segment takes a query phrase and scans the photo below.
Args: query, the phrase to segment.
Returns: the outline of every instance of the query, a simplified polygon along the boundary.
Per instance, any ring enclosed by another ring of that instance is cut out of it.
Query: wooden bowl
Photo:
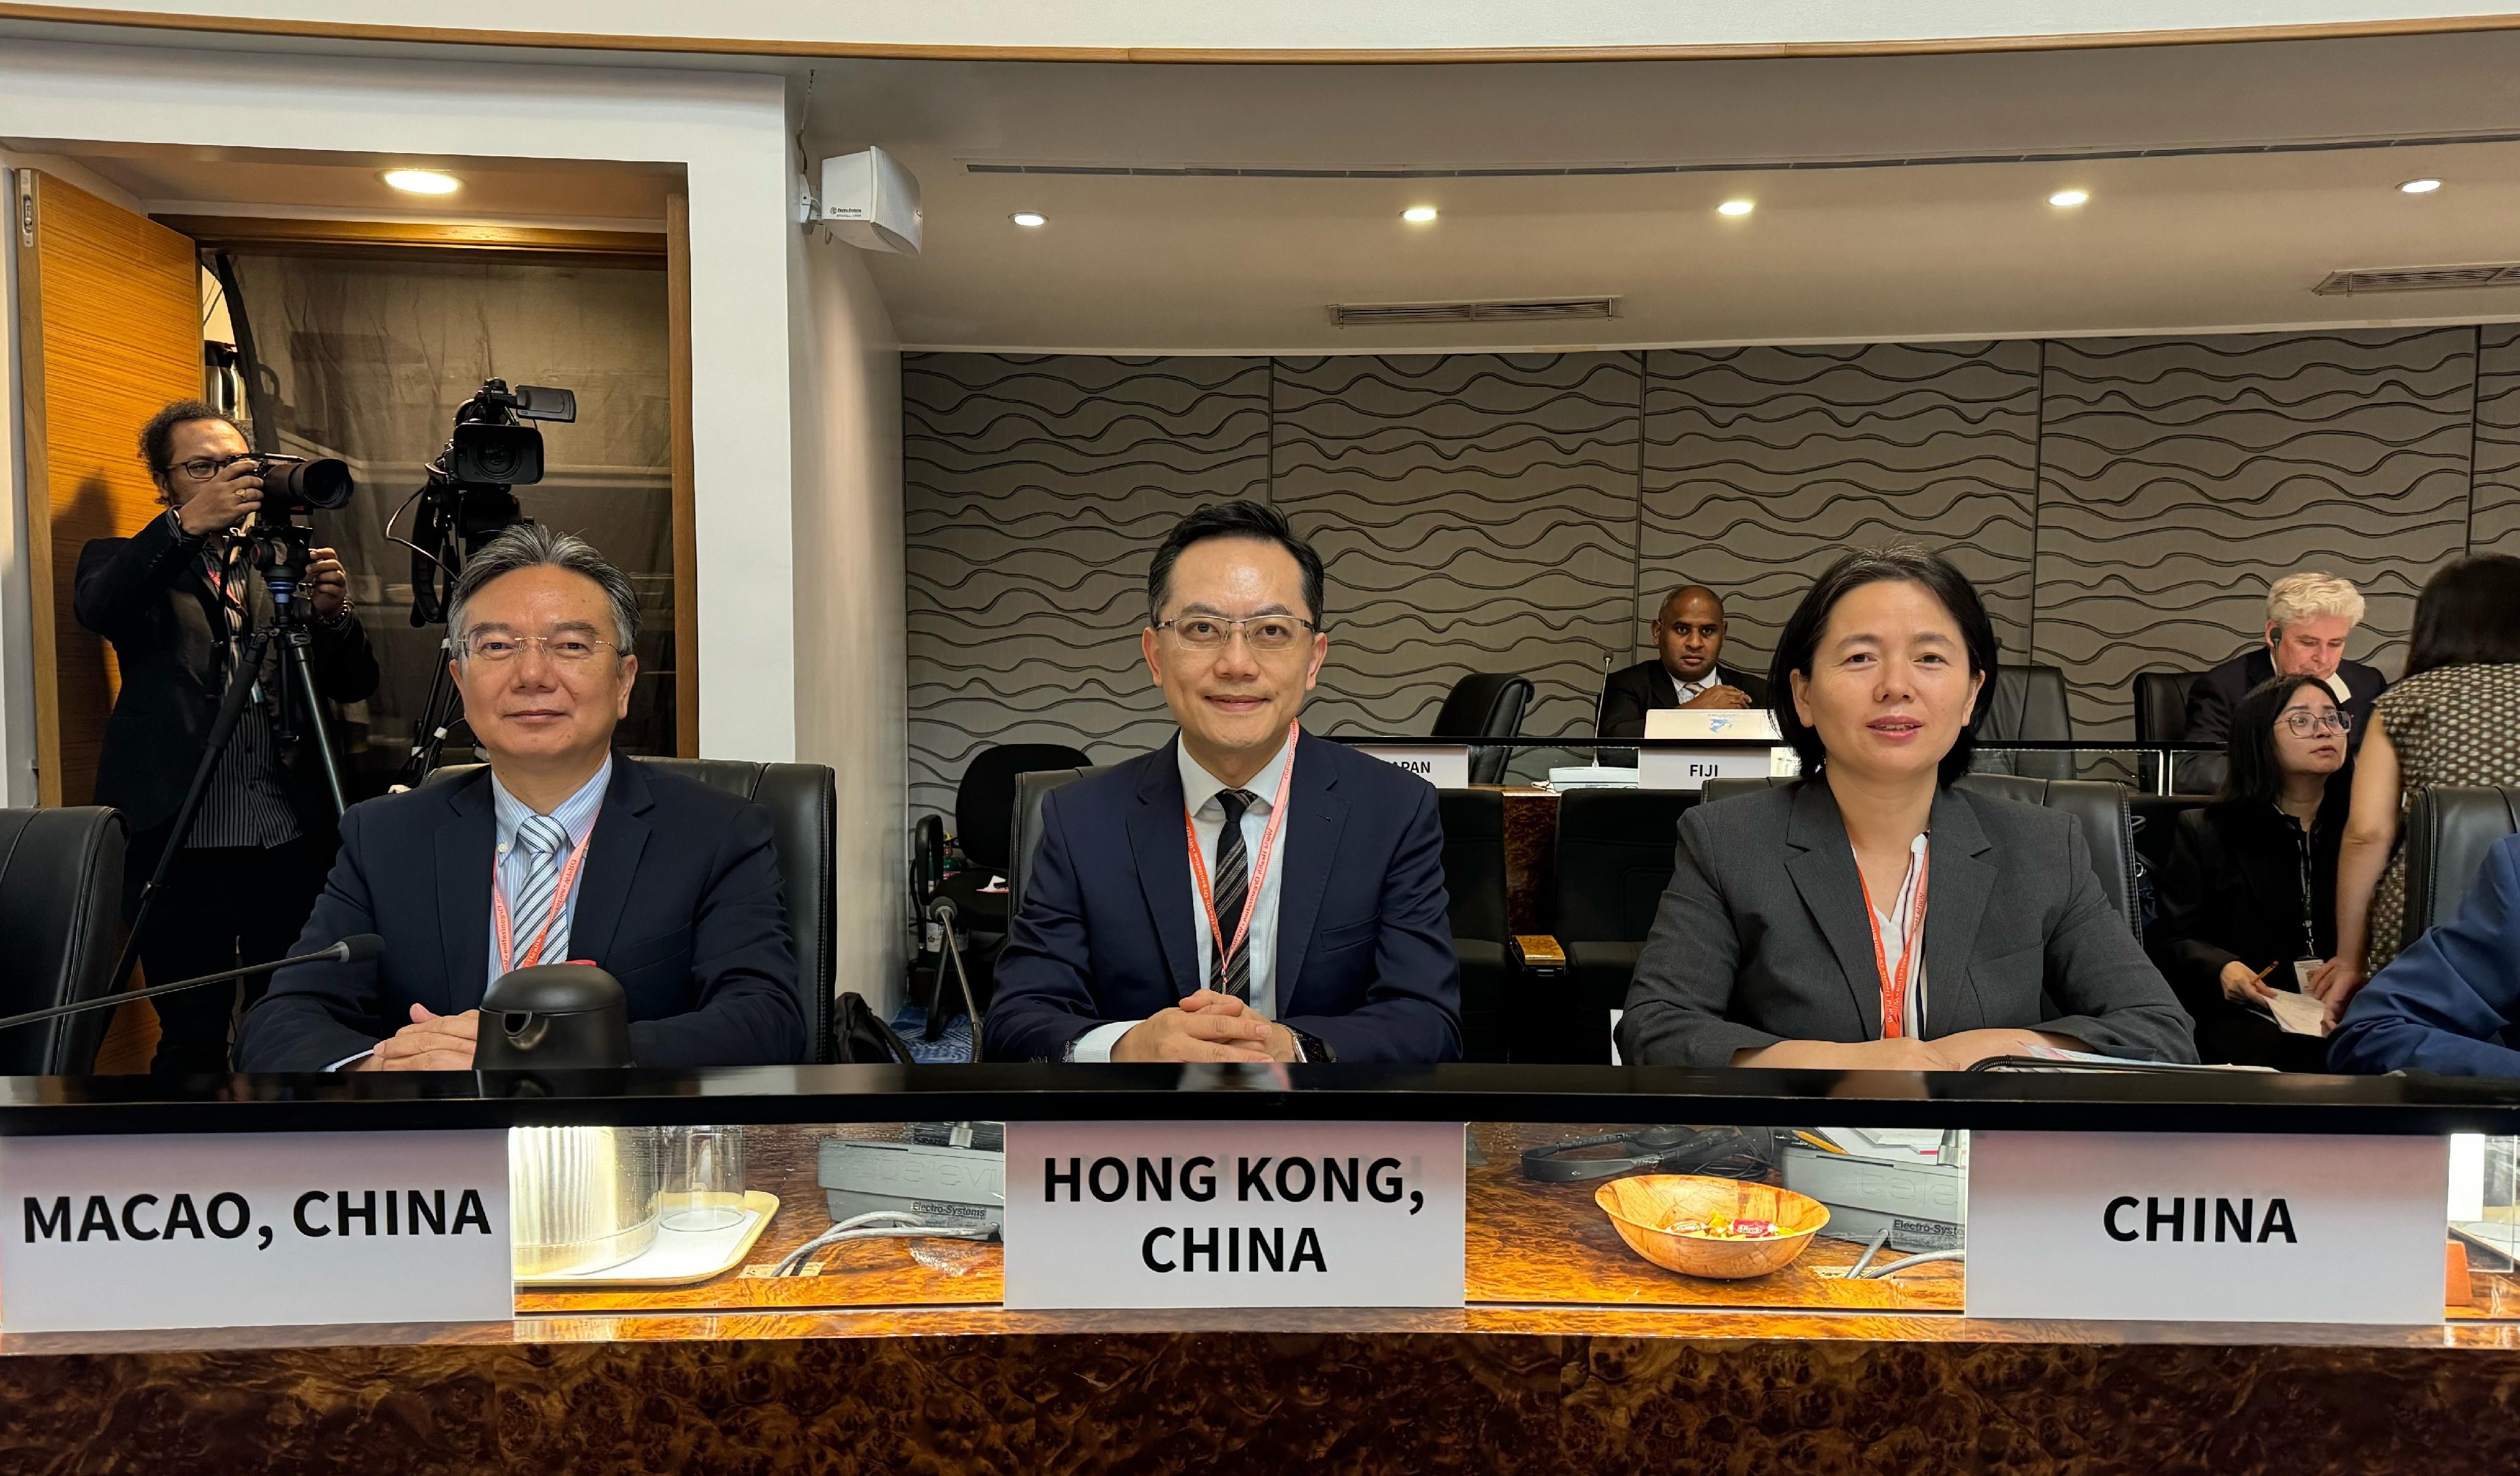
[[[1631,1249],[1665,1270],[1706,1278],[1736,1279],[1768,1275],[1793,1262],[1829,1219],[1827,1207],[1810,1197],[1765,1184],[1699,1176],[1646,1175],[1613,1180],[1598,1187],[1595,1198]],[[1780,1234],[1756,1240],[1732,1240],[1675,1232],[1666,1227],[1713,1216],[1774,1221]]]

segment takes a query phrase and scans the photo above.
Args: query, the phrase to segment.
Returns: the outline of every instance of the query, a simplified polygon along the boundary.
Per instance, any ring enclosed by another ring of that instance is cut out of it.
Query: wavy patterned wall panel
[[[1275,500],[1328,562],[1332,650],[1307,717],[1323,733],[1424,733],[1456,679],[1471,671],[1522,673],[1538,687],[1522,730],[1531,736],[1590,732],[1604,658],[1626,651],[1638,473],[1639,365],[1633,354],[1334,357],[1278,362],[1273,464]]]
[[[2471,550],[2520,556],[2520,325],[2493,325],[2478,330],[2475,458],[2470,536]]]
[[[2039,344],[2018,342],[1668,350],[1647,355],[1642,570],[1632,644],[1642,653],[1660,600],[1679,583],[1702,583],[1724,596],[1740,663],[1763,670],[1780,627],[1816,574],[1847,547],[1912,538],[1945,549],[1981,588],[2007,654],[2029,649]]]
[[[912,813],[951,812],[955,784],[973,749],[1002,741],[1064,741],[1107,762],[1160,743],[1171,725],[1139,658],[1145,571],[1153,547],[1179,514],[1218,498],[1267,496],[1269,365],[1264,359],[1201,357],[1147,359],[908,354],[903,367]]]
[[[2370,604],[2351,653],[2394,670],[2422,579],[2466,543],[2475,330],[2456,328],[2209,338],[2055,341],[2046,346],[2036,638],[2039,659],[2068,671],[2075,727],[2085,737],[2131,737],[2130,678],[2148,667],[2203,667],[2226,657],[2260,628],[2269,580],[2296,568],[2324,567],[2357,581]]]

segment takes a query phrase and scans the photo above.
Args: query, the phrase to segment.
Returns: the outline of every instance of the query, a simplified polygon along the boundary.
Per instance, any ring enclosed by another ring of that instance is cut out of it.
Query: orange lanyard
[[[551,909],[529,944],[521,966],[532,967],[539,963],[543,947],[552,927],[566,910],[572,884],[591,845],[592,827],[578,845],[561,872]],[[514,951],[514,926],[506,898],[501,871],[494,856],[494,921],[502,974],[513,971],[518,967]]]
[[[1859,864],[1859,882],[1864,894],[1868,923],[1871,930],[1881,993],[1880,1013],[1883,1040],[1897,1038],[1904,1034],[1904,1012],[1912,967],[1921,951],[1921,936],[1925,917],[1928,850],[1915,856],[1912,864],[1917,867],[1914,900],[1906,933],[1906,941],[1895,980],[1888,965],[1881,924]]]
[[[1287,804],[1298,722],[1291,720],[1287,732],[1287,758],[1249,882],[1238,925],[1228,945],[1214,906],[1210,874],[1204,861],[1189,808],[1185,804],[1185,825],[1188,852],[1203,907],[1219,949],[1215,972],[1221,977],[1229,972],[1234,954],[1245,945]]]

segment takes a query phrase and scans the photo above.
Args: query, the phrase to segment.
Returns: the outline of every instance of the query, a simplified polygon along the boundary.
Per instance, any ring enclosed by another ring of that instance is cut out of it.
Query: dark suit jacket
[[[2520,1079],[2520,834],[2498,842],[2454,915],[2427,930],[2354,996],[2331,1041],[2328,1060],[2335,1071],[2378,1074],[2397,1070]]]
[[[2272,652],[2262,644],[2211,669],[2190,688],[2186,707],[2187,742],[2222,744],[2228,740],[2234,711],[2247,693],[2275,676]],[[2345,660],[2339,663],[2338,674],[2348,685],[2349,696],[2340,706],[2352,719],[2348,752],[2357,750],[2371,718],[2373,701],[2389,684],[2378,670],[2361,662]]]
[[[1657,656],[1606,675],[1598,709],[1598,730],[1600,737],[1638,738],[1645,736],[1646,712],[1680,706],[1677,684]],[[1765,679],[1720,663],[1714,672],[1717,684],[1738,688],[1756,703],[1765,703],[1769,697]]]
[[[1839,812],[1825,783],[1812,780],[1701,805],[1681,816],[1675,872],[1639,962],[1620,1027],[1623,1059],[1640,1063],[1725,1066],[1738,1051],[1794,1039],[1852,1043],[1878,1038],[1879,979],[1861,882]],[[2101,889],[2076,820],[2056,811],[1945,788],[1933,801],[1924,951],[1927,1038],[1986,1027],[2037,1028],[2075,1037],[2099,1053],[2183,1062],[2196,1059],[2187,1017]]]
[[[1304,733],[1294,755],[1291,802],[1281,835],[1282,878],[1275,960],[1279,1020],[1328,1044],[1340,1061],[1437,1062],[1460,1055],[1459,970],[1451,941],[1436,791],[1421,779]],[[1148,1018],[1201,987],[1175,743],[1055,790],[1044,801],[1041,838],[1020,914],[1012,921],[984,1029],[987,1054],[995,1059],[1063,1059],[1068,1045],[1102,1022]]]
[[[182,537],[161,514],[134,537],[92,540],[81,550],[73,607],[80,625],[113,644],[121,674],[122,688],[107,726],[95,787],[95,802],[121,810],[133,831],[146,831],[172,820],[189,785],[225,687],[229,619],[202,571],[202,540]],[[343,703],[364,700],[378,688],[379,669],[362,627],[354,616],[333,625],[315,623],[308,660],[321,694]],[[329,835],[334,823],[311,746],[286,757],[290,792],[301,824],[313,834]],[[257,574],[248,576],[248,599],[258,624],[271,616],[269,596]]]
[[[584,868],[569,941],[570,958],[595,962],[621,982],[627,996],[633,1059],[644,1066],[783,1065],[807,1059],[807,1010],[791,948],[769,817],[759,805],[617,755]],[[236,1064],[244,1071],[319,1071],[407,1025],[412,1003],[446,1015],[477,1008],[487,987],[495,815],[487,769],[463,780],[359,803],[342,818],[342,849],[293,953],[312,952],[345,936],[373,931],[385,940],[382,958],[363,963],[301,965],[281,971],[240,1026]]]
[[[2294,988],[2292,961],[2305,957],[2326,959],[2335,952],[2336,865],[2351,797],[2347,783],[2332,782],[2311,839],[2312,930],[2306,937],[2302,925],[2300,847],[2289,822],[2269,804],[2246,800],[2219,802],[2179,815],[2172,858],[2158,883],[2159,915],[2148,941],[2151,953],[2191,1015],[2201,1018],[2244,1010],[2222,995],[2220,973],[2229,962],[2243,962],[2252,971],[2275,964],[2267,982],[2281,988]]]

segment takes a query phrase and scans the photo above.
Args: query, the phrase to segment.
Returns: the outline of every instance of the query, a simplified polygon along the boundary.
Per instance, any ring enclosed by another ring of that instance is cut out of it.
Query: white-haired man
[[[2220,744],[2228,739],[2233,713],[2249,691],[2278,675],[2323,681],[2352,724],[2348,745],[2358,747],[2376,699],[2388,683],[2374,667],[2344,657],[2346,642],[2365,611],[2365,600],[2349,581],[2322,571],[2302,571],[2275,581],[2270,589],[2263,644],[2246,649],[2206,673],[2190,691],[2186,706],[2187,741]]]

